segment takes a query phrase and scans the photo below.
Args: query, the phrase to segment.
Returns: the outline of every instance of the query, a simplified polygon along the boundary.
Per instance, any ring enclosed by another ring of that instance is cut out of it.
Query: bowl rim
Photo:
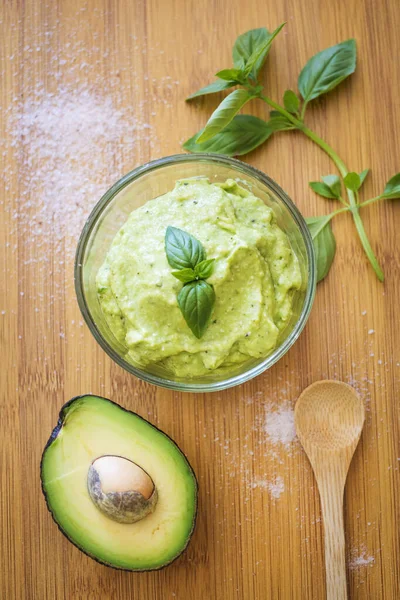
[[[194,153],[192,154],[175,154],[150,161],[133,169],[121,178],[107,190],[93,208],[87,219],[79,237],[75,258],[74,271],[74,280],[77,299],[81,313],[92,334],[100,346],[112,360],[128,372],[149,383],[172,390],[190,392],[204,392],[219,391],[239,385],[257,376],[272,366],[285,354],[298,338],[308,319],[315,296],[316,286],[316,262],[312,238],[303,216],[290,198],[278,184],[262,171],[237,159],[213,153]],[[173,164],[185,163],[186,162],[213,162],[225,165],[249,175],[274,192],[285,205],[299,229],[305,244],[308,262],[308,277],[306,293],[302,310],[292,331],[279,347],[262,361],[243,373],[215,382],[209,382],[197,383],[193,381],[181,382],[156,376],[130,364],[113,349],[102,336],[89,310],[84,293],[83,282],[83,261],[88,239],[100,216],[116,195],[126,186],[146,173]]]

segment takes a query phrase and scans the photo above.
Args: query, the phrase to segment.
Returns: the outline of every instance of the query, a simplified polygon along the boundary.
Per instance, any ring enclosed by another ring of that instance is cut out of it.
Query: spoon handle
[[[318,481],[321,500],[325,534],[325,558],[326,572],[327,600],[347,600],[346,566],[343,506],[344,484],[339,481],[334,482],[334,477],[324,477]]]

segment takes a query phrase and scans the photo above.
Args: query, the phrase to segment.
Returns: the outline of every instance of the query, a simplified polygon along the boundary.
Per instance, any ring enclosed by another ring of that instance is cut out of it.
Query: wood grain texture
[[[181,143],[201,127],[218,101],[211,97],[185,105],[185,96],[212,80],[214,72],[229,65],[231,47],[238,33],[264,25],[272,29],[285,20],[288,26],[275,43],[264,72],[271,98],[279,99],[287,87],[295,87],[297,76],[308,57],[321,49],[354,35],[360,53],[356,74],[309,109],[308,121],[354,170],[373,169],[365,184],[365,198],[378,194],[387,178],[399,170],[398,132],[400,124],[399,13],[397,0],[302,1],[214,0],[88,0],[28,1],[2,0],[0,154],[2,160],[0,245],[1,441],[1,552],[0,597],[8,600],[181,599],[322,599],[325,593],[323,534],[318,493],[308,460],[295,442],[289,449],[269,444],[263,426],[267,402],[293,403],[303,388],[321,378],[338,378],[355,385],[367,404],[366,424],[350,470],[345,497],[345,520],[350,598],[394,600],[399,597],[399,349],[399,203],[393,202],[365,209],[365,224],[387,278],[383,286],[377,281],[361,249],[350,217],[341,215],[333,222],[338,246],[333,270],[319,288],[309,323],[298,342],[276,366],[255,380],[224,393],[192,395],[157,389],[126,374],[102,352],[81,320],[73,288],[73,255],[80,229],[98,197],[89,194],[75,207],[72,197],[67,207],[48,195],[42,222],[33,221],[44,199],[29,180],[40,155],[25,159],[32,140],[21,135],[16,146],[10,124],[14,111],[26,110],[27,95],[33,88],[57,95],[61,89],[87,87],[125,112],[143,128],[113,154],[104,138],[89,155],[98,154],[102,187],[106,189],[119,175],[148,160],[180,151]],[[40,491],[39,468],[41,453],[63,402],[87,391],[104,395],[154,422],[176,440],[193,465],[200,483],[200,503],[197,527],[188,551],[174,564],[161,572],[133,574],[111,570],[86,558],[61,535],[48,514]],[[245,159],[279,182],[306,215],[325,214],[334,204],[318,198],[308,189],[308,182],[334,170],[327,156],[297,132],[278,135]],[[264,484],[281,476],[285,490],[275,499]],[[369,565],[351,568],[352,560],[363,555],[375,558]],[[256,101],[250,109],[256,116],[266,116],[265,105]]]

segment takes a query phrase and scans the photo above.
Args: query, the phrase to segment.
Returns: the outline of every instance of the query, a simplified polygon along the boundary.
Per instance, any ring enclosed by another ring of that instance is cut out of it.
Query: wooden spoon
[[[365,416],[363,403],[353,388],[342,382],[326,380],[314,383],[303,391],[295,405],[295,422],[297,434],[309,459],[317,481],[320,494],[325,533],[325,558],[328,600],[346,600],[347,596],[343,507],[344,488],[349,467],[363,427]]]

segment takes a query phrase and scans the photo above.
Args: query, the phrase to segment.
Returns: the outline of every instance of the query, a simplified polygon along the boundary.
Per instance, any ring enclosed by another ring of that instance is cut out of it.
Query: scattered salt
[[[276,406],[267,405],[263,429],[267,436],[269,442],[275,445],[277,444],[281,444],[287,447],[296,440],[296,435],[294,417],[294,410],[289,402],[285,401],[280,406],[274,407]]]
[[[372,556],[367,556],[367,555],[366,551],[364,551],[358,556],[353,557],[349,564],[350,569],[354,570],[355,569],[362,567],[366,567],[371,565],[375,562],[375,558]]]
[[[22,225],[30,226],[35,237],[41,237],[43,224],[53,224],[56,242],[62,240],[64,234],[77,235],[89,210],[101,196],[113,180],[123,174],[122,157],[125,148],[133,149],[137,124],[128,118],[123,110],[115,108],[113,99],[87,84],[72,87],[60,86],[55,93],[48,93],[41,84],[30,90],[23,102],[14,104],[10,122],[13,147],[20,165],[20,180],[22,184],[22,201],[18,211],[14,215]],[[110,165],[115,169],[111,175]]]
[[[118,49],[106,49],[94,40],[98,37],[97,26],[101,29],[108,12],[100,11],[93,13],[91,20],[81,19],[77,11],[73,22],[51,25],[41,20],[41,9],[33,12],[32,23],[40,22],[44,25],[38,30],[32,25],[33,46],[23,46],[21,60],[10,64],[11,74],[19,80],[18,93],[7,97],[3,112],[8,136],[0,140],[0,155],[14,154],[3,170],[5,193],[17,197],[8,210],[15,225],[9,234],[18,234],[20,240],[26,240],[26,249],[23,253],[22,264],[35,269],[35,275],[52,276],[49,266],[52,258],[47,252],[49,236],[53,241],[56,264],[69,266],[74,256],[77,237],[91,209],[110,185],[144,158],[159,151],[159,139],[151,125],[149,113],[156,114],[158,106],[172,103],[171,85],[176,86],[180,83],[164,76],[153,79],[144,99],[140,94],[143,83],[132,76],[131,54],[141,49],[138,44],[128,48],[125,55]],[[66,24],[69,42],[63,42],[64,36],[60,30]],[[43,79],[37,76],[41,64],[45,65]],[[18,186],[16,186],[14,164],[18,165]],[[19,24],[11,21],[10,30],[18,30]],[[65,290],[54,288],[53,295],[61,295]],[[155,54],[161,52],[157,45],[150,50]],[[12,62],[15,55],[11,54],[5,58]],[[126,97],[133,99],[127,106]],[[91,38],[89,46],[84,40]],[[12,141],[5,146],[5,139]]]
[[[281,476],[277,476],[273,481],[264,480],[258,479],[260,480],[254,480],[251,484],[251,488],[254,489],[258,488],[267,490],[273,499],[279,499],[281,495],[284,491],[285,487],[283,479]]]
[[[370,329],[368,332],[369,336],[370,335],[375,333],[375,330],[374,329]]]
[[[270,482],[268,486],[268,489],[271,495],[274,499],[279,499],[279,498],[284,491],[285,489],[284,483],[282,477],[278,476],[275,481],[276,482]]]

